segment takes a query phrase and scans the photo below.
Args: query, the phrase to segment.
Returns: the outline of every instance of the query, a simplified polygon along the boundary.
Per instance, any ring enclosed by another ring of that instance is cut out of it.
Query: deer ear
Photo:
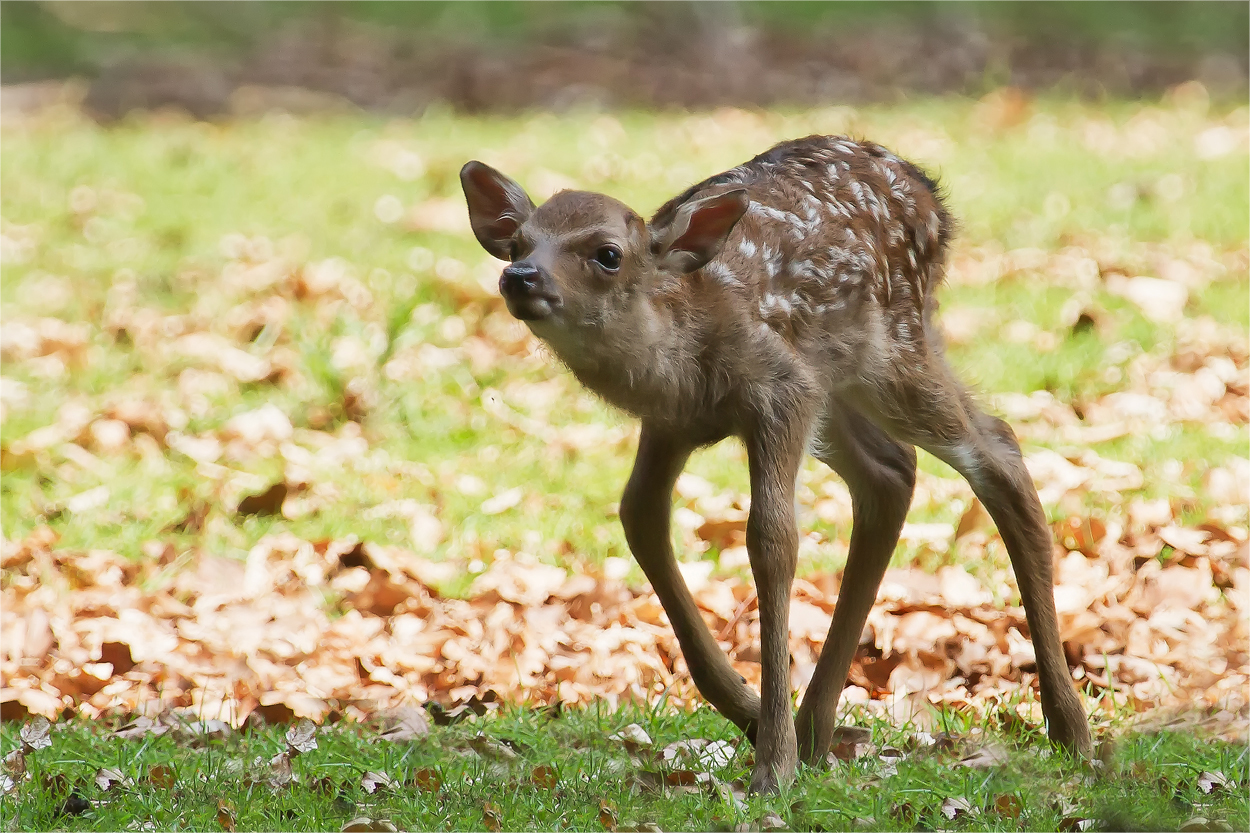
[[[662,238],[659,256],[662,265],[680,273],[687,273],[699,268],[714,258],[737,223],[749,208],[750,202],[744,189],[739,188],[685,203],[678,208],[672,224]]]
[[[460,173],[461,184],[466,198],[472,230],[482,247],[496,259],[511,260],[510,243],[513,236],[536,207],[519,184],[500,172],[478,161],[470,161],[463,166]]]

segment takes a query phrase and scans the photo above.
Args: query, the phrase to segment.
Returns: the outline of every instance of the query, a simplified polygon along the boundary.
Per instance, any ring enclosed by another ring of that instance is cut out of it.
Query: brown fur
[[[812,137],[780,144],[749,162],[694,186],[659,209],[649,224],[610,196],[562,191],[536,210],[517,184],[477,162],[461,171],[474,229],[485,248],[515,261],[500,280],[508,304],[589,389],[643,421],[638,459],[620,507],[628,541],[670,616],[695,681],[703,695],[758,743],[753,789],[770,790],[791,779],[799,753],[808,763],[822,759],[833,731],[835,708],[857,640],[901,528],[914,486],[915,445],[926,448],[965,475],[995,520],[1011,554],[1036,647],[1044,708],[1054,739],[1084,753],[1090,748],[1088,729],[1062,654],[1053,603],[1050,532],[1008,426],[979,412],[946,366],[932,316],[952,224],[934,183],[918,169],[876,145],[834,137]],[[732,435],[745,441],[751,466],[752,502],[747,544],[761,602],[762,701],[743,684],[708,633],[677,570],[668,535],[672,486],[691,450]],[[807,448],[844,478],[852,492],[855,522],[843,585],[827,642],[796,721],[791,720],[787,638],[788,607],[798,542],[793,512],[795,476]],[[598,264],[605,246],[620,251],[619,269]]]

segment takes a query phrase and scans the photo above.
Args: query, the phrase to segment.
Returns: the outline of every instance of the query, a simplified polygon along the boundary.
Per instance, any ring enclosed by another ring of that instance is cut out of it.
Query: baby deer
[[[1061,645],[1052,591],[1052,539],[1014,434],[1005,422],[981,413],[944,361],[934,298],[952,225],[935,183],[914,166],[875,144],[816,135],[782,143],[740,166],[709,178],[664,204],[649,222],[611,196],[564,190],[537,208],[517,182],[475,160],[460,171],[474,235],[489,254],[508,262],[498,285],[509,309],[593,392],[642,420],[637,458],[619,510],[629,546],[665,607],[699,692],[757,745],[751,789],[771,792],[792,779],[799,758],[813,764],[825,755],[835,726],[836,705],[865,622],[913,498],[917,445],[954,467],[967,479],[997,525],[1013,563],[1035,649],[1043,709],[1052,740],[1077,753],[1090,752],[1089,730]],[[669,534],[672,488],[691,451],[733,435],[745,442],[752,492],[746,544],[757,588],[761,635],[762,689],[758,698],[733,669],[709,632],[678,570]],[[832,468],[851,489],[854,522],[845,572],[830,631],[797,717],[792,718],[788,642],[788,612],[798,544],[794,504],[797,471],[806,450]]]

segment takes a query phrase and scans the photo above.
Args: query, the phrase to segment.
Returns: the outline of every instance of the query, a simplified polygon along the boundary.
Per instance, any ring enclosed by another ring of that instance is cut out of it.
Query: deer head
[[[494,257],[512,262],[503,271],[498,285],[511,313],[563,353],[560,344],[585,343],[609,328],[635,326],[638,303],[646,303],[649,290],[698,269],[714,257],[748,206],[746,192],[740,188],[680,204],[667,223],[652,228],[625,204],[602,194],[579,191],[562,191],[538,208],[517,182],[483,163],[471,160],[460,172],[473,232],[484,249]]]

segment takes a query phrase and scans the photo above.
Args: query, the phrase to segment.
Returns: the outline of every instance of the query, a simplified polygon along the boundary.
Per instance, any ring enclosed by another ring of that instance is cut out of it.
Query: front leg
[[[753,792],[773,792],[792,781],[797,764],[796,733],[792,715],[788,637],[788,618],[792,585],[796,569],[798,537],[794,507],[797,470],[805,450],[808,422],[775,419],[756,427],[746,439],[750,466],[752,500],[747,531],[747,548],[757,590],[760,621],[762,675],[761,708],[756,758],[750,786]]]
[[[709,631],[683,579],[674,556],[670,535],[672,493],[676,480],[693,448],[691,443],[656,429],[644,421],[635,465],[621,503],[620,516],[629,546],[650,582],[671,622],[694,682],[703,697],[755,742],[760,701],[734,670]]]

